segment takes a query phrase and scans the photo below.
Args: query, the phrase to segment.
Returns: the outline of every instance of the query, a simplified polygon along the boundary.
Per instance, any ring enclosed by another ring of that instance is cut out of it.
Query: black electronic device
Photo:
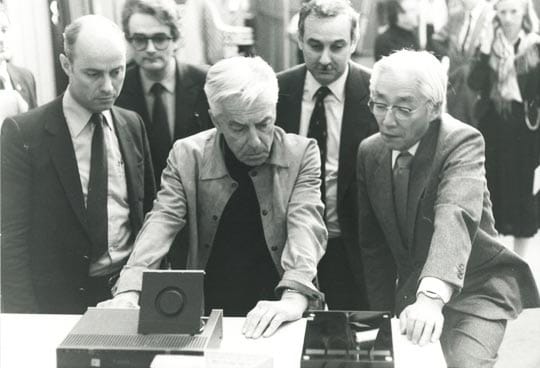
[[[142,334],[159,333],[194,334],[201,329],[201,317],[203,313],[204,285],[204,270],[153,270],[143,272],[142,290],[140,300],[140,306],[141,310],[139,318],[138,332]]]
[[[144,273],[141,297],[141,309],[119,309],[89,308],[57,349],[57,368],[80,368],[84,367],[101,368],[148,368],[156,354],[167,354],[203,355],[206,349],[219,347],[223,334],[223,310],[212,310],[208,318],[201,317],[203,305],[203,271],[149,271]]]
[[[318,311],[306,313],[307,323],[302,353],[301,368],[394,368],[394,360],[391,327],[391,317],[389,313],[385,312],[357,311]]]

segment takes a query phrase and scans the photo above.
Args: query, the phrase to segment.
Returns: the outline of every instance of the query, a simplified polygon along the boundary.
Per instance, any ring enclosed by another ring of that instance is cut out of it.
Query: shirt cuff
[[[445,304],[448,303],[454,291],[452,286],[448,283],[437,278],[433,277],[424,277],[420,282],[417,292],[417,294],[421,292],[431,292],[436,294],[441,297],[441,298]]]

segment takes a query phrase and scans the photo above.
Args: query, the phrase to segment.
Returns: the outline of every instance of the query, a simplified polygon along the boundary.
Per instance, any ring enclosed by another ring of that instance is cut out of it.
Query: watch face
[[[394,360],[390,320],[391,316],[388,312],[346,311],[307,312],[307,325],[302,354],[301,368],[316,367],[326,367],[329,363],[333,368],[334,364],[343,364],[347,367],[394,367]]]

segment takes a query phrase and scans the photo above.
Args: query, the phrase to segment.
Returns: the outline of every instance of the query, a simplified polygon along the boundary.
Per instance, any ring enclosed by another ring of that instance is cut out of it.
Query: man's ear
[[[213,124],[216,128],[216,129],[220,130],[220,124],[218,120],[215,116],[211,109],[209,109],[208,112],[210,117]]]
[[[431,106],[430,112],[429,121],[432,121],[441,116],[443,112],[442,103],[440,102],[438,103],[432,103]]]
[[[68,57],[64,54],[60,54],[59,56],[59,60],[62,68],[67,76],[69,76],[71,73],[71,63]]]
[[[296,35],[297,39],[297,43],[298,47],[301,51],[303,51],[304,45],[304,43],[302,37],[298,31]]]

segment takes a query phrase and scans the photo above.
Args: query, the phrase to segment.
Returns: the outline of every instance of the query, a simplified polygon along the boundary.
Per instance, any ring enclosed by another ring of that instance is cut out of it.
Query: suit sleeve
[[[362,143],[358,151],[357,164],[357,184],[358,222],[359,246],[361,251],[364,268],[365,282],[370,309],[375,310],[384,310],[393,311],[395,303],[396,276],[397,274],[396,267],[392,253],[385,240],[383,232],[376,217],[369,197],[366,176],[366,164],[365,160],[366,152],[365,146]]]
[[[427,258],[420,276],[419,280],[425,277],[435,277],[450,284],[458,291],[462,288],[465,275],[465,271],[471,251],[472,243],[476,235],[482,215],[486,185],[484,162],[484,141],[479,132],[467,128],[467,132],[459,137],[448,137],[447,140],[456,142],[448,154],[439,175],[439,180],[434,207],[433,233]],[[425,196],[432,196],[429,192]]]
[[[277,288],[293,288],[314,299],[322,299],[322,295],[315,287],[312,282],[316,275],[318,263],[325,251],[327,240],[327,232],[323,218],[323,205],[320,192],[320,154],[315,141],[310,140],[304,155],[296,181],[289,202],[287,210],[287,240],[282,254],[281,263],[285,272]]]
[[[29,241],[32,210],[31,200],[32,170],[28,148],[24,143],[20,129],[15,121],[8,118],[3,124],[1,138],[1,230],[2,234],[1,249],[1,292],[2,312],[33,313],[39,312],[31,278]]]
[[[144,195],[143,210],[144,214],[148,213],[152,208],[152,204],[155,197],[156,191],[156,185],[154,177],[154,171],[153,167],[148,139],[143,121],[140,117],[138,117],[141,129],[143,149],[144,159]]]
[[[113,294],[129,291],[140,291],[142,284],[142,273],[147,269],[157,269],[163,257],[167,254],[176,235],[185,225],[187,212],[187,200],[179,169],[182,158],[180,152],[179,145],[182,141],[178,141],[170,152],[162,177],[161,188],[150,212],[146,215],[144,223],[135,241],[133,251],[122,271],[119,279],[113,290]]]

